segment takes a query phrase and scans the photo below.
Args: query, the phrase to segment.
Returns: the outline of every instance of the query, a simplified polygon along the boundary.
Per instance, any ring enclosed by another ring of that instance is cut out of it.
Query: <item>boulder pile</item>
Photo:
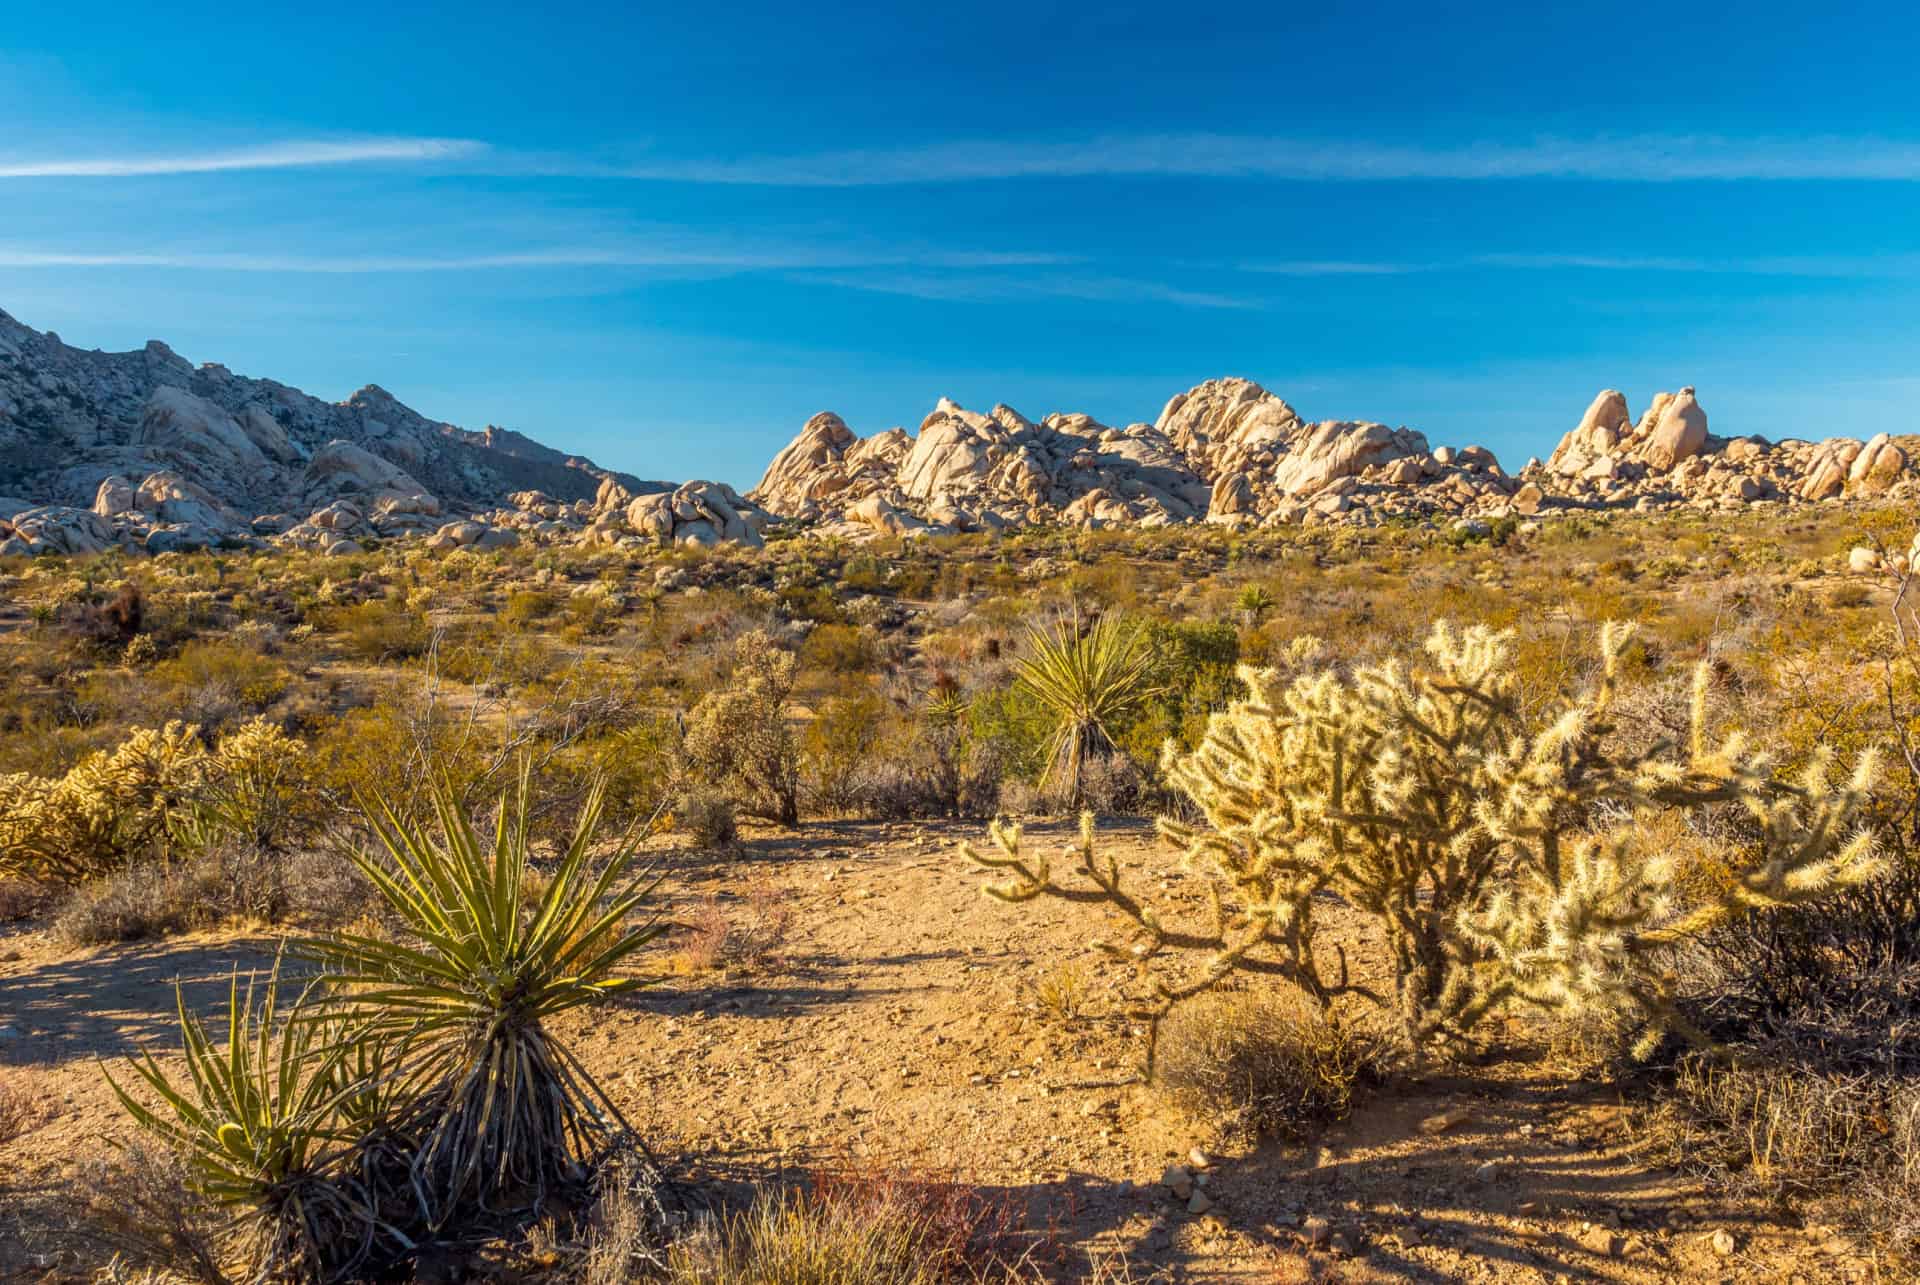
[[[1369,422],[1304,422],[1286,402],[1247,379],[1207,381],[1171,399],[1156,422],[1111,428],[1084,414],[1053,414],[1036,424],[1004,404],[983,415],[943,399],[912,436],[897,428],[862,440],[833,413],[817,414],[775,458],[749,498],[772,512],[849,535],[932,534],[1046,524],[1080,527],[1155,526],[1202,521],[1238,525],[1272,525],[1340,519],[1351,513],[1379,516],[1502,511],[1519,488],[1484,448],[1431,449],[1420,432]]]
[[[1698,507],[1733,508],[1756,502],[1799,503],[1858,497],[1905,499],[1920,493],[1912,444],[1903,446],[1884,433],[1867,440],[1834,436],[1817,442],[1797,439],[1772,442],[1758,435],[1725,439],[1714,437],[1692,387],[1675,394],[1658,393],[1636,423],[1630,416],[1625,396],[1617,390],[1603,390],[1536,475],[1565,501],[1591,506],[1688,504]]]
[[[1211,380],[1170,399],[1156,422],[1112,429],[1083,414],[1053,414],[1036,424],[1003,404],[983,416],[943,399],[912,436],[898,428],[861,439],[834,413],[816,414],[774,459],[749,499],[780,516],[850,537],[933,534],[1046,524],[1091,528],[1205,521],[1240,526],[1367,524],[1404,520],[1474,522],[1559,509],[1702,507],[1920,495],[1916,447],[1882,436],[1809,441],[1714,437],[1694,388],[1657,395],[1636,422],[1618,390],[1602,392],[1549,458],[1510,475],[1484,446],[1433,447],[1420,432],[1368,421],[1304,421],[1288,403],[1249,380]]]

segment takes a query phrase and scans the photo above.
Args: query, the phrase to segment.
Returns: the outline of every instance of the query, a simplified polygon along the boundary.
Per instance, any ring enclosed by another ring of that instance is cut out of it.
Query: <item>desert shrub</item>
[[[598,778],[604,782],[610,816],[652,819],[670,803],[681,760],[681,735],[677,719],[669,713],[655,712],[639,715],[631,724],[608,733],[580,741],[547,765],[547,776],[560,775],[580,785]]]
[[[732,652],[733,670],[725,686],[704,696],[689,715],[684,750],[690,771],[698,781],[729,793],[744,812],[790,826],[798,823],[802,759],[789,719],[788,705],[797,666],[793,654],[777,647],[766,632],[755,630],[736,638]]]
[[[1050,728],[1045,710],[1026,699],[1013,687],[980,691],[970,700],[966,717],[968,735],[973,743],[989,748],[1005,775],[1030,781],[1043,769]]]
[[[0,877],[0,925],[33,918],[44,910],[50,897],[50,890],[47,886],[22,879]]]
[[[862,799],[889,714],[887,702],[868,687],[858,686],[851,691],[826,698],[806,726],[802,739],[806,775],[815,807],[829,815],[840,815],[853,811]]]
[[[265,712],[286,693],[294,678],[282,664],[252,648],[225,641],[196,641],[188,644],[176,655],[153,665],[147,672],[148,697],[159,710],[215,730],[234,719]]]
[[[718,849],[731,846],[738,837],[737,813],[733,800],[725,795],[708,789],[693,787],[683,791],[674,808],[675,827],[688,835],[697,849]]]
[[[501,619],[511,629],[526,629],[548,618],[556,610],[556,601],[550,594],[537,590],[519,590],[509,594],[501,613]]]
[[[530,686],[548,680],[562,663],[552,644],[543,637],[487,627],[471,627],[449,631],[432,652],[432,667],[439,677],[481,687]]]
[[[365,663],[376,664],[420,656],[429,649],[432,636],[426,617],[401,603],[385,600],[375,600],[321,612],[318,624],[325,633],[337,636],[340,647],[347,656]]]
[[[765,966],[775,958],[789,935],[794,915],[784,895],[763,882],[751,888],[744,899],[723,901],[719,896],[710,894],[688,915],[680,933],[678,962],[690,972],[717,970],[752,970]]]
[[[1722,925],[1690,944],[1678,967],[1682,1008],[1721,1047],[1715,1058],[1682,1049],[1671,1069],[1674,1092],[1660,1129],[1677,1161],[1745,1194],[1775,1199],[1811,1199],[1835,1204],[1838,1219],[1911,1262],[1920,1261],[1920,1042],[1909,1034],[1920,1019],[1920,858],[1900,843],[1880,876],[1810,907],[1767,910]],[[1900,804],[1885,795],[1875,803],[1883,810]]]
[[[1096,856],[1090,815],[1071,856],[1078,873],[1138,928],[1135,948],[1112,947],[1143,965],[1160,1013],[1240,972],[1285,979],[1325,1007],[1349,995],[1393,1012],[1403,1046],[1412,1052],[1465,1039],[1479,1018],[1499,1008],[1631,1015],[1643,1054],[1670,1028],[1699,1034],[1676,1006],[1668,971],[1675,949],[1754,909],[1813,904],[1878,872],[1871,836],[1854,831],[1876,769],[1871,755],[1836,789],[1829,756],[1817,756],[1792,780],[1738,736],[1709,745],[1706,670],[1698,681],[1689,743],[1623,750],[1608,739],[1618,656],[1631,631],[1609,625],[1601,634],[1602,675],[1592,691],[1538,727],[1523,724],[1506,634],[1478,626],[1461,633],[1439,624],[1428,638],[1429,668],[1405,669],[1397,661],[1301,676],[1282,689],[1271,674],[1242,670],[1251,695],[1213,718],[1198,749],[1170,759],[1166,773],[1204,817],[1198,825],[1166,817],[1160,831],[1213,886],[1213,923],[1183,927],[1132,892],[1116,859]],[[1643,837],[1639,816],[1665,808],[1691,812],[1729,804],[1744,812],[1749,836],[1726,883],[1700,901],[1674,908],[1672,863]],[[1389,993],[1352,980],[1342,960],[1331,971],[1313,949],[1317,907],[1329,894],[1380,920],[1394,979]],[[1056,883],[1048,858],[1023,849],[1017,826],[994,825],[994,854],[964,848],[966,857],[1005,876],[986,890],[1003,901],[1088,894]]]
[[[110,649],[124,649],[141,631],[144,615],[144,601],[140,587],[132,582],[123,582],[111,597],[97,603],[75,604],[70,625],[81,636],[99,647]]]
[[[355,1031],[389,1049],[408,1079],[425,1087],[411,1108],[422,1142],[411,1162],[414,1188],[437,1203],[431,1219],[440,1225],[470,1198],[489,1205],[509,1193],[539,1194],[565,1184],[621,1119],[598,1085],[549,1025],[559,1014],[644,985],[644,979],[615,971],[663,930],[657,924],[629,924],[653,885],[633,873],[632,833],[593,873],[588,868],[606,798],[597,784],[582,808],[575,831],[532,906],[523,905],[519,891],[528,884],[531,787],[524,765],[518,787],[500,802],[492,841],[486,843],[444,784],[433,791],[435,826],[430,830],[377,801],[368,819],[381,853],[356,851],[351,858],[379,893],[396,926],[391,938],[339,931],[300,946],[337,994],[335,1007]]]
[[[800,649],[800,658],[805,665],[836,675],[861,675],[871,670],[875,661],[871,635],[865,630],[854,625],[820,624],[809,632]]]
[[[1743,1196],[1771,1201],[1811,1200],[1827,1204],[1841,1221],[1908,1267],[1920,1261],[1920,1077],[1849,1074],[1766,1058],[1728,1060],[1692,1053],[1681,1059],[1674,1076],[1673,1092],[1653,1117],[1651,1136],[1664,1147],[1670,1162]]]
[[[879,745],[871,755],[861,792],[861,811],[880,818],[901,819],[930,816],[992,815],[997,808],[1006,770],[1004,741],[978,734],[974,714],[976,701],[966,696],[956,683],[941,676],[908,718],[905,727]]]
[[[1183,1109],[1259,1135],[1298,1138],[1317,1126],[1346,1117],[1362,1087],[1383,1077],[1386,1067],[1376,1042],[1354,1026],[1338,1021],[1294,992],[1242,989],[1214,991],[1172,1011],[1158,1035],[1158,1088]]]
[[[274,854],[237,846],[219,848],[180,863],[149,863],[113,872],[73,889],[55,913],[52,930],[56,938],[70,945],[85,946],[154,939],[210,928],[235,920],[274,922],[284,917],[289,903],[284,863]]]
[[[1237,674],[1242,652],[1239,633],[1230,623],[1222,622],[1157,622],[1148,628],[1154,661],[1150,696],[1136,717],[1116,730],[1116,742],[1135,762],[1150,767],[1158,762],[1163,743],[1170,737],[1183,748],[1190,748],[1204,731],[1206,719],[1246,691]]]

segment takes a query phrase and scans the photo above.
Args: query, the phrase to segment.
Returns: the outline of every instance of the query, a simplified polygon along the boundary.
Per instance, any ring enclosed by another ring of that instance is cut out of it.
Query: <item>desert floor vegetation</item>
[[[0,1277],[39,1280],[965,1281],[1911,1279],[1920,1245],[1920,587],[1848,566],[1853,546],[1907,547],[1911,513],[1838,505],[1789,512],[1579,515],[1462,533],[1419,528],[1050,532],[911,540],[775,539],[765,549],[233,552],[0,564]]]

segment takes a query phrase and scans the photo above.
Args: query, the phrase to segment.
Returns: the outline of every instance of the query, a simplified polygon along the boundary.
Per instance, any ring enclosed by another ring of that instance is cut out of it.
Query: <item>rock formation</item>
[[[1600,393],[1577,426],[1566,434],[1543,467],[1522,474],[1548,488],[1558,502],[1570,506],[1615,506],[1656,507],[1670,504],[1730,508],[1756,502],[1811,502],[1850,497],[1911,497],[1920,494],[1920,479],[1912,473],[1913,451],[1883,433],[1866,442],[1837,436],[1817,443],[1794,439],[1772,442],[1757,436],[1723,439],[1709,433],[1707,416],[1691,386],[1677,393],[1657,393],[1636,424],[1631,420],[1624,395],[1612,389]]]
[[[750,498],[775,513],[849,534],[928,534],[1051,523],[1082,527],[1163,525],[1199,521],[1245,525],[1319,520],[1358,510],[1422,515],[1475,511],[1507,504],[1513,484],[1484,449],[1432,452],[1422,434],[1381,424],[1339,421],[1306,424],[1286,402],[1247,379],[1211,380],[1171,399],[1156,423],[1110,428],[1083,414],[1053,414],[1036,424],[1003,404],[983,416],[943,399],[913,437],[898,428],[861,440],[833,413],[817,414],[775,458]]]

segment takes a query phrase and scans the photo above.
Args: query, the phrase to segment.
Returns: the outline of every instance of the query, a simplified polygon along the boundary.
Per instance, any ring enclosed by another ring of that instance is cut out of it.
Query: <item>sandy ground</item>
[[[1609,1086],[1566,1081],[1538,1056],[1515,1052],[1469,1076],[1457,1071],[1376,1091],[1346,1120],[1304,1146],[1236,1144],[1172,1110],[1130,1077],[1144,1043],[1115,1005],[1088,939],[1115,931],[1099,907],[1050,901],[1010,909],[987,903],[953,845],[977,825],[842,823],[756,836],[724,859],[668,854],[667,913],[749,915],[750,902],[787,908],[792,926],[775,959],[746,973],[684,972],[571,1023],[588,1063],[657,1150],[720,1182],[767,1181],[825,1164],[896,1163],[964,1179],[1021,1209],[1038,1257],[1072,1280],[1091,1254],[1125,1254],[1137,1275],[1181,1281],[1828,1281],[1887,1279],[1861,1251],[1777,1211],[1733,1206],[1646,1159],[1636,1145],[1637,1105]],[[31,1212],[125,1126],[95,1061],[174,1042],[174,985],[202,1012],[218,1011],[232,970],[270,965],[273,941],[228,933],[73,953],[21,931],[0,939],[0,1075],[39,1104],[40,1122],[0,1148],[0,1275],[21,1280],[68,1279],[72,1264],[35,1233]],[[1157,1180],[1198,1146],[1213,1210],[1191,1215]],[[1034,1000],[1032,982],[1071,973],[1088,981],[1084,1012],[1069,1018]],[[1149,844],[1145,826],[1112,824],[1109,843]],[[1467,1118],[1441,1133],[1423,1131],[1422,1122],[1463,1107]],[[1065,827],[1032,826],[1029,834],[1064,839]]]

